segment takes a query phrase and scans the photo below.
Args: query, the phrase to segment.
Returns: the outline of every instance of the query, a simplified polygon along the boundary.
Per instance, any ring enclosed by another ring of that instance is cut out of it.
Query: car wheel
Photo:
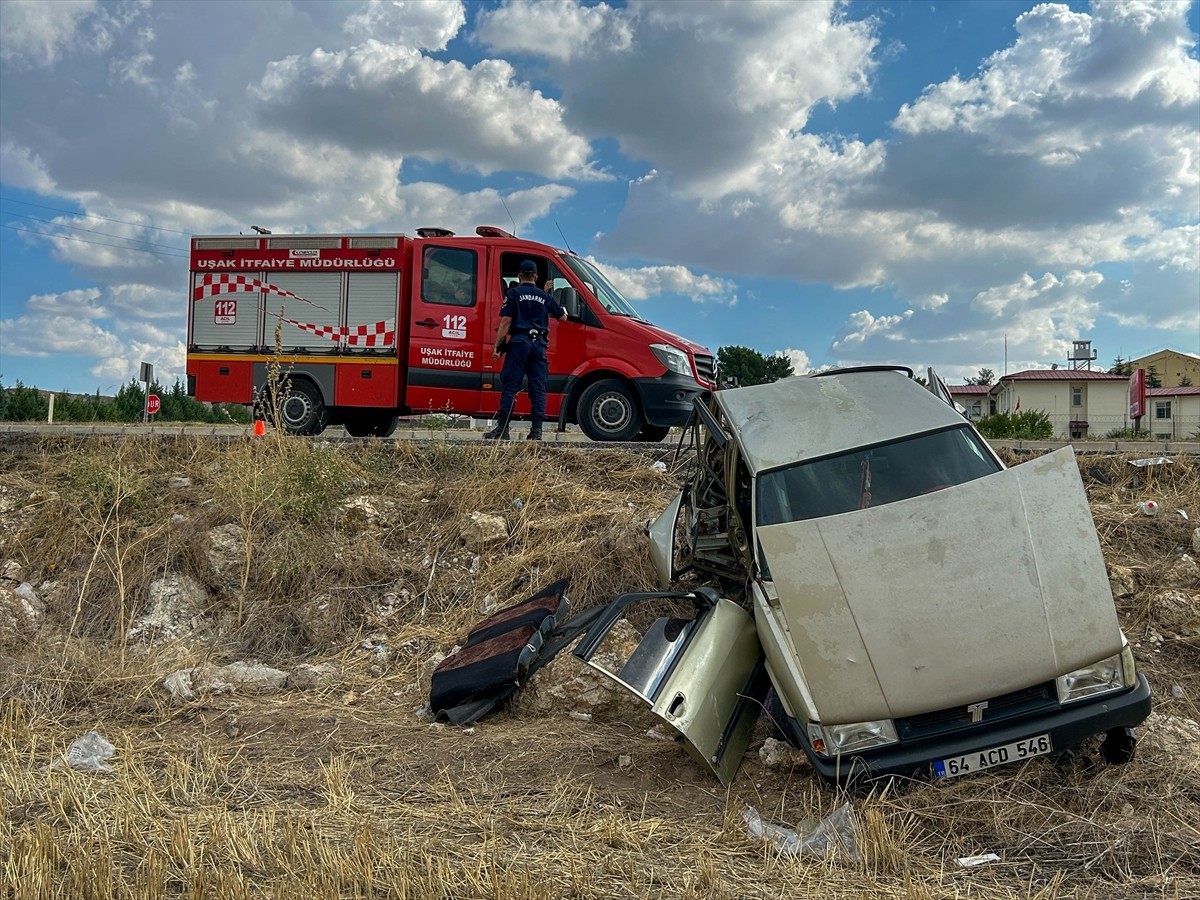
[[[319,434],[324,430],[328,422],[328,413],[317,389],[312,383],[304,380],[298,380],[288,384],[284,391],[280,408],[280,415],[283,426],[289,433],[301,436],[311,436]]]
[[[635,399],[629,389],[621,382],[614,379],[606,379],[592,384],[582,392],[578,407],[578,420],[581,428],[588,437],[596,441],[630,441],[642,427],[642,418]]]

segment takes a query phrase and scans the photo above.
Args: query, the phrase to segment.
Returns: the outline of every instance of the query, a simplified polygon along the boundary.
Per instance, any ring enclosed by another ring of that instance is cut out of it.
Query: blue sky
[[[734,343],[789,356],[798,370],[866,363],[933,365],[950,380],[1064,363],[1073,340],[1091,340],[1102,364],[1169,348],[1200,355],[1200,77],[1197,5],[1181,0],[1045,3],[1004,0],[940,2],[511,2],[94,2],[5,0],[0,6],[0,381],[75,391],[115,391],[147,360],[166,383],[183,374],[187,234],[246,231],[254,223],[282,232],[404,231],[435,224],[463,232],[490,223],[575,250],[596,260],[648,319],[713,348]]]

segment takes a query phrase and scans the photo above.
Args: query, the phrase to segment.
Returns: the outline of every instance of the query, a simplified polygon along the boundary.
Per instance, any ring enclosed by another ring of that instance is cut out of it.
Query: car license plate
[[[1018,762],[1037,756],[1049,754],[1053,749],[1049,735],[1042,734],[997,747],[985,749],[955,757],[934,761],[933,766],[935,777],[939,779],[948,779],[1006,764]]]

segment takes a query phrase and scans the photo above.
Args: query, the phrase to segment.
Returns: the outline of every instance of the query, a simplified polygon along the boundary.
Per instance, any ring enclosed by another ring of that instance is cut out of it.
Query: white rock
[[[203,586],[187,575],[170,573],[152,581],[149,586],[150,609],[133,623],[128,633],[128,641],[153,645],[205,634],[208,629],[202,617],[210,600]]]
[[[340,673],[338,668],[335,664],[326,662],[317,664],[301,664],[294,667],[287,677],[286,687],[299,690],[308,690],[327,687],[334,683]]]
[[[792,768],[807,762],[803,752],[792,747],[786,743],[773,738],[767,738],[759,750],[759,757],[764,766],[771,768]]]
[[[4,561],[0,568],[0,579],[13,582],[18,584],[25,580],[24,569],[21,563],[16,560],[9,559]]]
[[[219,583],[228,590],[239,589],[247,552],[252,552],[253,548],[247,548],[247,531],[235,522],[211,528],[208,533],[209,545],[207,556]]]
[[[191,486],[191,479],[186,476],[174,476],[168,479],[168,487],[175,490],[186,488]]]
[[[509,536],[507,523],[502,516],[475,511],[470,514],[468,521],[463,527],[461,533],[462,540],[472,551],[480,552],[498,544],[502,544]]]
[[[352,530],[383,529],[396,524],[398,505],[396,501],[388,497],[361,495],[346,499],[340,506],[336,515],[337,521],[345,528]]]
[[[282,689],[287,683],[288,673],[261,663],[250,661],[239,661],[223,666],[200,666],[191,670],[192,688],[198,692],[223,693],[233,692],[256,693],[273,693]]]

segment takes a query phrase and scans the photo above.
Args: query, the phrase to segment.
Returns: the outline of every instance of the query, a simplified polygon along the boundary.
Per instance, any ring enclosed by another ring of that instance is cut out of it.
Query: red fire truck
[[[270,363],[278,357],[284,386],[280,402],[282,424],[291,433],[311,436],[339,423],[353,436],[390,435],[399,416],[433,412],[491,416],[499,409],[501,360],[493,359],[492,347],[505,291],[516,282],[520,261],[531,258],[538,265],[538,280],[569,313],[569,320],[551,324],[547,417],[578,425],[593,440],[661,440],[670,426],[685,422],[697,394],[714,389],[714,359],[707,349],[646,322],[595,266],[571,252],[517,238],[498,228],[480,225],[470,237],[437,228],[417,228],[417,234],[196,236],[191,239],[191,294],[188,319],[187,392],[201,401],[252,404],[263,396]],[[522,392],[514,414],[528,415],[529,398]]]

